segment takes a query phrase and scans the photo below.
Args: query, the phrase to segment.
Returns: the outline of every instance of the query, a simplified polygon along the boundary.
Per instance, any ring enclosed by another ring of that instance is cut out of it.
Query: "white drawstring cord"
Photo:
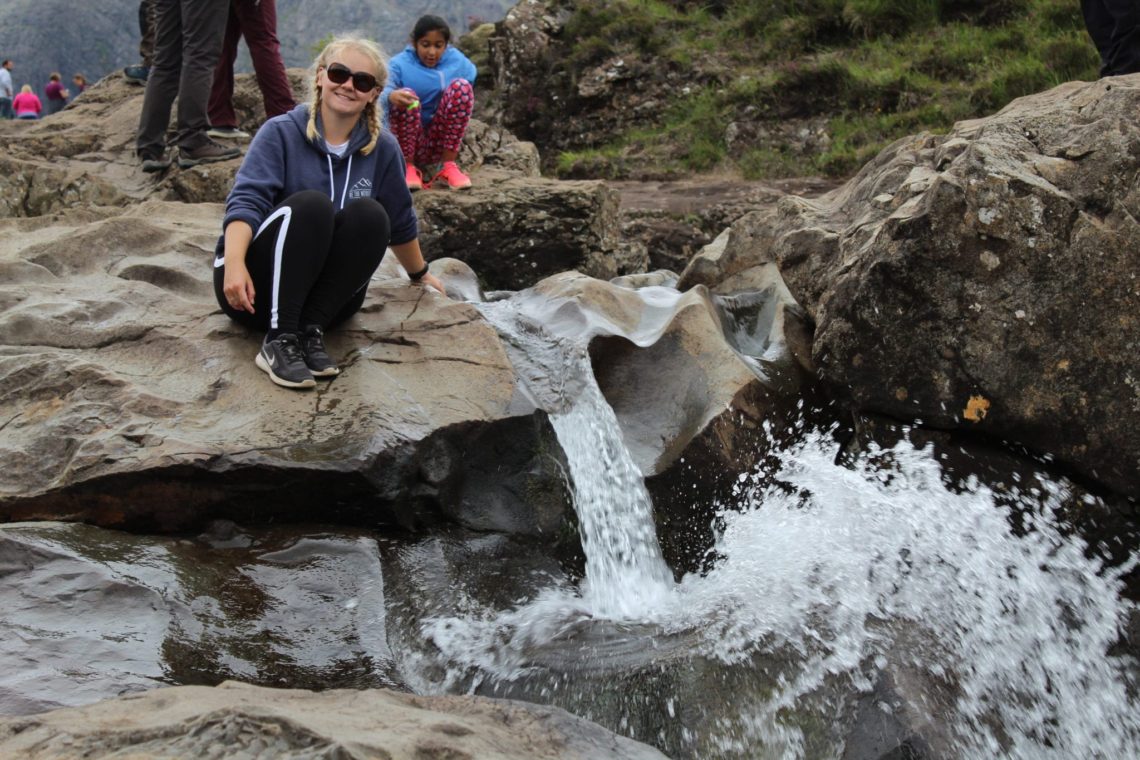
[[[340,205],[340,209],[343,210],[345,201],[347,196],[347,193],[352,166],[352,157],[350,153],[348,161],[346,176],[342,193],[342,197]]]

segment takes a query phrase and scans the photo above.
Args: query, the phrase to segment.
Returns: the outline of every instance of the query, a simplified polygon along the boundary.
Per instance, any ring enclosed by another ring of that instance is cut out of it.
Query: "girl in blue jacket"
[[[411,37],[412,43],[389,61],[390,78],[381,96],[386,121],[397,138],[407,166],[406,185],[412,192],[427,186],[446,186],[453,190],[465,189],[471,186],[471,179],[459,169],[456,161],[472,112],[474,103],[473,86],[477,74],[475,65],[459,50],[450,46],[451,32],[446,22],[437,16],[425,15],[416,22]],[[437,165],[438,169],[426,183],[418,166]]]
[[[404,178],[405,166],[397,142],[382,130],[376,102],[387,75],[382,55],[374,42],[341,36],[327,45],[313,64],[311,101],[268,121],[256,132],[227,199],[222,234],[215,253],[214,284],[219,305],[231,319],[267,333],[254,362],[278,385],[291,388],[315,387],[315,377],[333,377],[340,372],[323,343],[324,330],[349,318],[362,306],[369,281],[389,245],[412,280],[444,292],[441,282],[431,273],[419,247],[417,218]]]

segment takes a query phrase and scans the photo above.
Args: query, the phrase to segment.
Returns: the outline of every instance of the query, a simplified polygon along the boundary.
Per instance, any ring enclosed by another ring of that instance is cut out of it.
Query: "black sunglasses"
[[[335,84],[340,85],[352,79],[354,89],[360,92],[370,92],[378,86],[377,78],[371,74],[364,72],[354,72],[342,64],[338,63],[332,63],[326,67],[326,77]]]

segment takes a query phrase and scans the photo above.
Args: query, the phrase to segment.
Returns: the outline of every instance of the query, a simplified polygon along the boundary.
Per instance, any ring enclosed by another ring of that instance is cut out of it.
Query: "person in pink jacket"
[[[12,105],[18,119],[38,119],[42,111],[42,105],[40,99],[33,91],[31,85],[25,84],[13,100]]]

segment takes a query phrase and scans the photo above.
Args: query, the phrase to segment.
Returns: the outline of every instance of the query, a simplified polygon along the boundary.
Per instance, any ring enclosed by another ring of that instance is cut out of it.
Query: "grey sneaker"
[[[248,139],[250,134],[236,127],[228,127],[221,126],[217,127],[212,127],[207,131],[207,135],[212,138],[225,139]]]
[[[317,325],[308,325],[300,336],[304,353],[305,363],[315,378],[330,378],[339,374],[340,369],[327,353],[323,339],[323,330]]]
[[[142,170],[147,173],[152,173],[164,171],[169,168],[172,162],[170,158],[165,152],[161,153],[157,153],[152,151],[145,151],[138,154],[141,159]]]
[[[200,164],[224,161],[242,156],[241,151],[238,147],[226,147],[212,140],[208,141],[193,149],[180,148],[178,163],[180,168],[189,168]]]
[[[288,388],[310,388],[315,386],[316,382],[306,364],[303,349],[298,335],[293,333],[283,333],[273,340],[265,339],[254,363],[269,375],[273,383]]]

